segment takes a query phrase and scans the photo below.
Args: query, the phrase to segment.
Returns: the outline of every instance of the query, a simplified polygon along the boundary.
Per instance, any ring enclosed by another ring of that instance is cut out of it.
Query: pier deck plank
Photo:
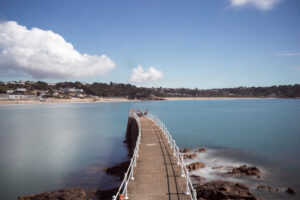
[[[137,167],[134,168],[134,180],[129,181],[128,188],[128,196],[130,200],[185,200],[190,199],[190,196],[185,195],[185,179],[180,176],[180,165],[177,165],[177,161],[175,156],[173,156],[173,152],[163,134],[153,121],[145,117],[140,117],[142,130],[141,141],[139,152],[139,156],[137,159]]]

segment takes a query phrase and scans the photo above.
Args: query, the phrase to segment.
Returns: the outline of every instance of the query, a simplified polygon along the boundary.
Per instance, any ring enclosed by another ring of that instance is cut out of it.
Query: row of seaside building
[[[6,94],[0,94],[0,100],[27,100],[25,99],[35,100],[33,99],[42,100],[47,94],[48,96],[50,95],[49,91],[40,90],[36,90],[29,92],[28,92],[26,88],[17,88],[14,90],[11,89],[6,91]],[[58,90],[51,93],[51,96],[55,98],[65,98],[67,94],[68,98],[69,97],[83,98],[87,96],[84,92],[83,89],[71,88],[62,88]]]

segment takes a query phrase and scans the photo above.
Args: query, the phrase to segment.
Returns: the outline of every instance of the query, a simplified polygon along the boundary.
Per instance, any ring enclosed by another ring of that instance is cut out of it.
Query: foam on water
[[[190,174],[202,177],[205,179],[200,183],[205,183],[210,181],[219,180],[224,180],[228,181],[239,182],[248,184],[251,188],[257,186],[259,182],[263,182],[265,178],[268,173],[266,169],[262,166],[258,166],[252,163],[248,163],[243,161],[225,157],[218,155],[220,150],[218,149],[207,148],[205,152],[197,152],[193,150],[189,153],[195,153],[196,157],[192,159],[185,159],[185,164],[190,164],[196,162],[203,162],[206,166],[205,168],[199,169],[191,172]],[[227,174],[227,172],[230,172],[234,167],[238,167],[245,164],[249,166],[254,166],[258,167],[261,172],[262,176],[258,179],[255,177],[235,177]]]

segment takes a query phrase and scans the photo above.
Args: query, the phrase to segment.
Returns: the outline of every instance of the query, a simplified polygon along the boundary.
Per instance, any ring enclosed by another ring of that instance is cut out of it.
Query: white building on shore
[[[17,88],[17,90],[15,91],[20,92],[26,92],[26,88]]]
[[[36,95],[23,95],[15,94],[17,95],[5,94],[0,94],[0,100],[30,100],[30,99],[32,100],[36,99]]]

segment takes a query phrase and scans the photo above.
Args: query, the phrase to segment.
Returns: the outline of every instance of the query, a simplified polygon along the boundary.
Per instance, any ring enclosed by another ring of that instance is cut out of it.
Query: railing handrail
[[[136,160],[138,156],[139,147],[141,138],[141,125],[140,120],[138,116],[134,111],[130,111],[129,113],[130,117],[135,118],[136,121],[138,125],[138,135],[135,147],[134,152],[132,157],[128,168],[125,174],[122,182],[117,192],[112,198],[114,200],[116,200],[120,194],[121,195],[124,196],[125,199],[128,199],[127,192],[127,186],[130,179],[133,180],[134,178],[133,174],[133,170],[136,165]]]
[[[177,146],[175,141],[172,137],[168,130],[161,120],[154,115],[148,112],[146,116],[150,119],[161,129],[169,143],[170,143],[170,147],[174,150],[173,156],[177,156],[177,164],[180,165],[181,165],[181,176],[186,178],[186,189],[185,194],[190,195],[191,199],[192,200],[197,200],[196,191],[193,187],[189,174],[189,172],[183,159],[183,157],[180,151],[178,146]]]
[[[186,183],[186,189],[185,193],[186,195],[190,195],[191,199],[192,200],[197,200],[196,193],[196,192],[193,187],[189,174],[189,172],[186,166],[179,148],[166,127],[157,117],[150,113],[146,112],[145,116],[154,122],[161,130],[170,144],[170,148],[174,150],[173,155],[178,157],[177,158],[177,164],[182,166],[181,167],[181,177],[185,177]],[[140,142],[141,140],[141,123],[136,111],[130,109],[129,113],[130,117],[135,118],[136,121],[138,125],[138,135],[133,155],[130,162],[129,166],[125,174],[122,182],[116,194],[112,198],[113,200],[117,200],[118,196],[122,194],[122,198],[129,199],[127,193],[127,186],[130,179],[134,180],[133,172],[136,165],[136,160],[138,156]]]

